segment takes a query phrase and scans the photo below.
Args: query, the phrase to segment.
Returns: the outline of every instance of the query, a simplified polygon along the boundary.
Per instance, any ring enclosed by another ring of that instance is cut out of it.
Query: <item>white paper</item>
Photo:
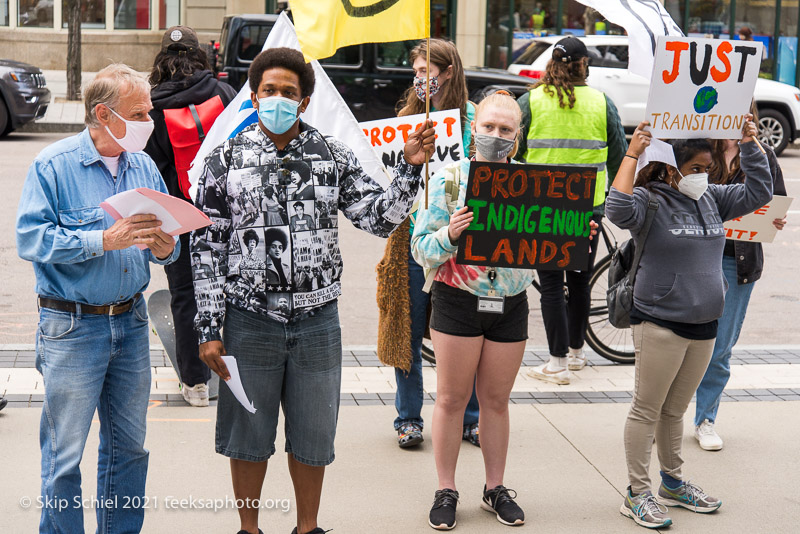
[[[230,379],[224,383],[228,386],[235,397],[248,412],[255,413],[256,409],[251,401],[249,401],[241,381],[235,356],[227,355],[225,356],[221,356],[226,365],[230,375]]]
[[[652,137],[650,144],[639,157],[636,172],[637,173],[648,164],[652,162],[662,162],[677,168],[674,152],[670,144]]]
[[[163,206],[154,200],[143,195],[136,190],[132,189],[117,194],[105,200],[105,202],[112,206],[123,218],[141,214],[154,214],[161,223],[161,230],[168,234],[180,228],[182,226],[169,211]]]

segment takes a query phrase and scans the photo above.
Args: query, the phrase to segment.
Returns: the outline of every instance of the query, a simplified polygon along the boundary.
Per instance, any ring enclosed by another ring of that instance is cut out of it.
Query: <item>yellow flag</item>
[[[340,48],[350,45],[373,42],[387,42],[427,38],[430,33],[430,0],[291,0],[290,5],[302,51],[307,61],[330,57]]]

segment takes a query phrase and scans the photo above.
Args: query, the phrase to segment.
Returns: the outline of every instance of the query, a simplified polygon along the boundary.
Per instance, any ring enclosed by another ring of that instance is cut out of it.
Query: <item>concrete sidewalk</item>
[[[627,483],[622,438],[627,405],[605,404],[601,405],[511,405],[512,432],[505,485],[518,491],[518,501],[527,514],[527,524],[518,531],[549,533],[638,533],[646,532],[618,512]],[[725,449],[714,454],[700,450],[691,436],[688,420],[684,440],[685,476],[725,502],[719,513],[703,515],[680,509],[672,509],[673,532],[698,533],[797,533],[797,513],[800,509],[796,488],[800,475],[797,453],[800,427],[797,423],[797,402],[728,403],[722,409],[719,429],[725,440]],[[337,439],[337,459],[327,471],[320,518],[321,526],[337,533],[432,533],[425,520],[437,485],[429,426],[425,430],[425,442],[416,450],[399,450],[391,425],[396,412],[389,406],[351,407],[341,409]],[[149,417],[147,446],[151,452],[147,492],[149,500],[143,533],[177,532],[233,533],[238,530],[237,514],[229,502],[233,499],[227,460],[214,453],[214,408],[174,408],[152,403]],[[4,455],[0,515],[5,533],[35,532],[40,510],[35,505],[39,490],[38,409],[26,408],[0,412],[0,442]],[[456,481],[461,495],[456,532],[467,534],[511,532],[478,506],[484,475],[480,450],[464,442]],[[262,497],[269,508],[262,512],[260,525],[265,534],[288,534],[294,526],[294,498],[283,452],[279,452],[270,467]],[[84,498],[95,495],[98,423],[92,429],[83,462]],[[222,499],[222,510],[199,509],[206,499]],[[92,509],[85,513],[87,533],[96,527]],[[657,481],[657,458],[653,458],[652,478]],[[422,411],[428,424],[431,419],[431,406]],[[276,449],[283,451],[283,439],[279,437]]]

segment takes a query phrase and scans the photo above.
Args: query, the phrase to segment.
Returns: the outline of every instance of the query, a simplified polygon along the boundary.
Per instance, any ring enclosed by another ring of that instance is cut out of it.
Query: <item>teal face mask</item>
[[[299,102],[279,96],[271,96],[258,101],[258,115],[260,121],[266,129],[275,134],[281,135],[290,129],[298,119],[297,111],[299,107]]]

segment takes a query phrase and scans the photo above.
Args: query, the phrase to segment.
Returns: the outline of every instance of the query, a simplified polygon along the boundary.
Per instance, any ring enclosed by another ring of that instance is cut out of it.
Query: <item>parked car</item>
[[[618,108],[622,124],[629,134],[644,118],[649,89],[649,81],[642,77],[628,72],[628,36],[581,36],[590,54],[588,84],[608,95]],[[781,153],[788,144],[800,136],[800,90],[790,85],[759,78],[756,84],[754,94],[759,116],[760,139],[774,148],[777,154]],[[562,37],[553,36],[535,39],[512,65],[508,68],[509,72],[537,79],[543,75],[547,62],[552,56],[552,47]]]
[[[31,65],[17,61],[0,59],[0,138],[26,123],[43,117],[50,102],[51,94],[47,88],[45,79],[40,69]]]
[[[417,41],[402,41],[386,43],[372,43],[341,48],[334,56],[319,61],[359,122],[386,118],[395,116],[395,105],[404,92],[412,83],[414,75],[408,56]],[[278,15],[237,15],[224,18],[215,65],[218,78],[229,83],[238,90],[246,83],[248,67],[253,59],[262,49],[270,30],[277,20]],[[470,99],[478,103],[484,95],[499,89],[504,89],[518,96],[526,91],[531,82],[529,78],[510,74],[501,69],[474,68],[465,70]]]

